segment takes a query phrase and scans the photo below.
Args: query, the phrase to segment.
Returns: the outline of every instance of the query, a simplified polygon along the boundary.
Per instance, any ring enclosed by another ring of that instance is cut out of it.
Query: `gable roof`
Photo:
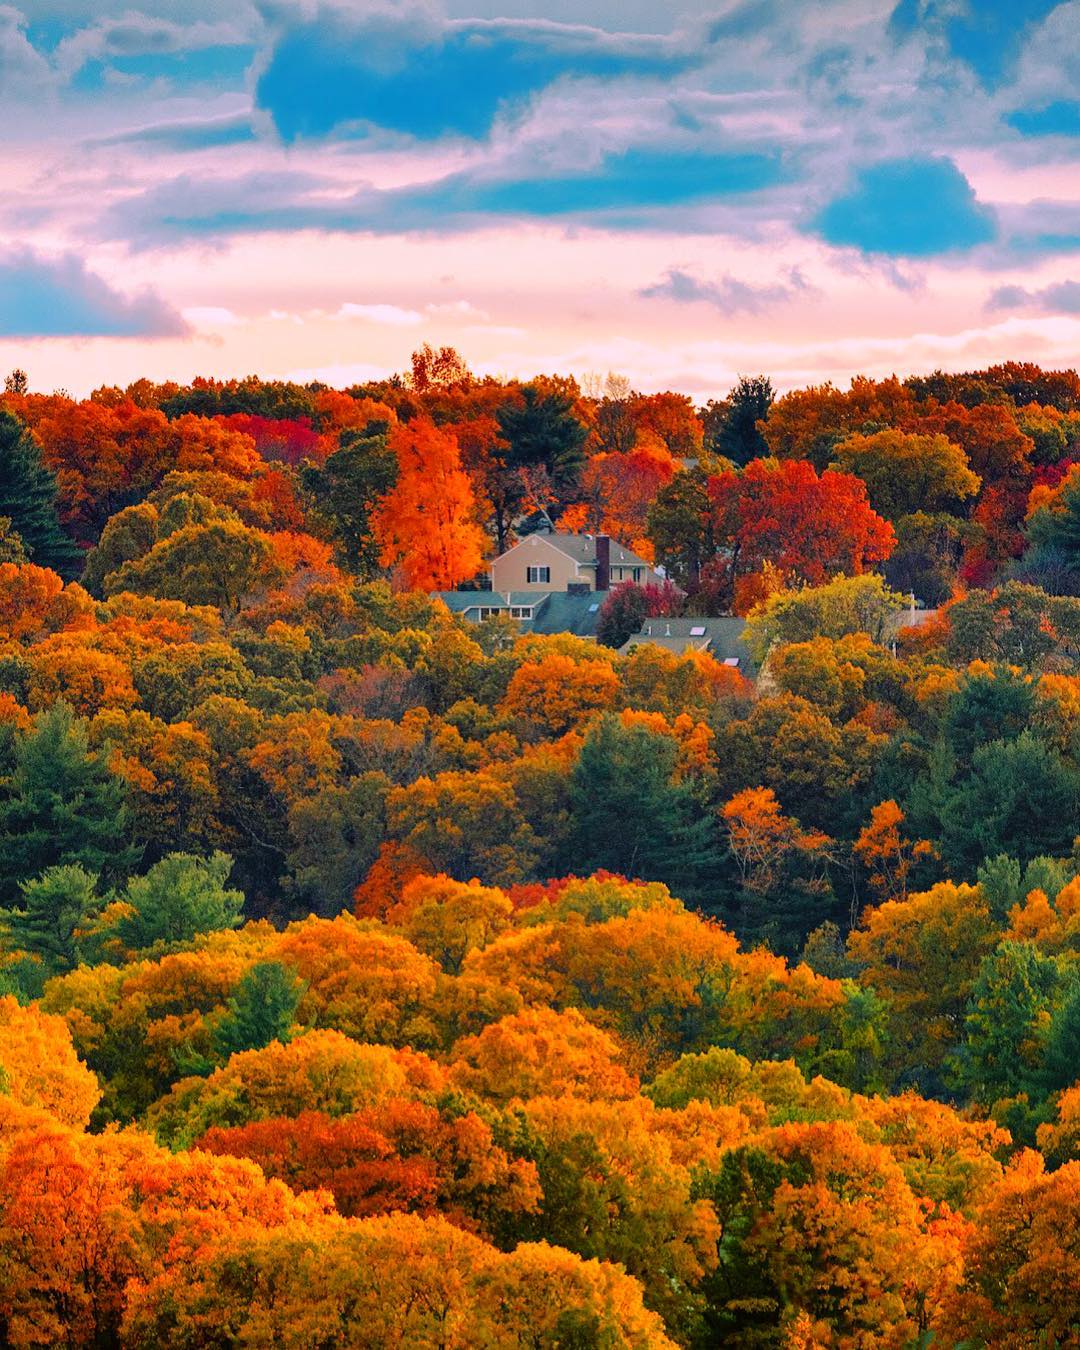
[[[572,560],[580,567],[596,567],[596,535],[538,532],[519,539],[517,544],[499,557],[504,558],[533,539],[546,542]],[[610,542],[610,566],[638,566],[650,568],[650,564],[612,538]]]
[[[432,593],[444,602],[452,613],[463,615],[473,609],[493,609],[509,614],[511,608],[527,608],[532,610],[532,618],[520,620],[520,632],[547,635],[567,633],[586,638],[594,637],[604,594],[591,591],[581,595],[559,592],[502,592],[501,591],[438,592]]]

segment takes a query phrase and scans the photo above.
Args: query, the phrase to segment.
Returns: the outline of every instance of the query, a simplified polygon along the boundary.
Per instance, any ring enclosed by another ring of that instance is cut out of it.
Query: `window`
[[[634,567],[632,570],[632,580],[636,583],[640,583],[644,569],[640,567]]]
[[[531,584],[536,583],[549,583],[551,578],[551,570],[549,566],[527,566],[527,583]]]
[[[737,657],[729,657],[724,659],[723,664],[728,667],[738,667],[740,663],[740,659]]]
[[[695,637],[701,637],[705,635],[707,629],[703,626],[692,626],[690,629],[690,636]]]
[[[588,613],[596,613],[600,607],[599,603],[592,603],[588,608]]]
[[[503,611],[497,607],[479,607],[477,611],[478,617],[477,622],[481,622],[497,615]]]
[[[510,609],[510,616],[515,619],[531,619],[533,616],[533,608],[530,606],[512,606]]]

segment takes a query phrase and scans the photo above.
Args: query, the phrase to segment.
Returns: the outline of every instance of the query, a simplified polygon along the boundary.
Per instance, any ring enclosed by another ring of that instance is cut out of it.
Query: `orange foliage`
[[[398,481],[372,514],[372,529],[380,547],[383,566],[400,565],[407,586],[415,590],[448,590],[478,572],[483,558],[484,535],[475,521],[475,503],[467,475],[462,471],[458,444],[452,434],[439,430],[429,419],[419,418],[393,429],[390,443],[398,461]]]
[[[546,1008],[534,1008],[503,1018],[476,1035],[459,1040],[454,1048],[450,1079],[463,1088],[500,1103],[517,1098],[567,1094],[594,1099],[610,1099],[634,1095],[638,1083],[619,1063],[623,1054],[613,1037],[591,1025],[573,1008],[560,1013]]]
[[[62,1122],[77,1126],[85,1126],[101,1095],[96,1078],[77,1057],[67,1026],[61,1017],[44,1013],[34,1006],[21,1007],[10,994],[0,997],[0,1086],[17,1103],[43,1109]]]
[[[511,716],[518,717],[554,735],[560,735],[579,726],[594,714],[611,708],[618,698],[620,686],[619,677],[608,662],[601,660],[576,661],[567,655],[553,653],[535,661],[526,661],[514,672],[501,705],[502,711]]]
[[[911,842],[900,833],[905,816],[895,801],[889,800],[878,804],[872,809],[870,822],[860,833],[853,847],[853,851],[870,873],[870,883],[881,899],[905,900],[907,896],[909,875],[916,862],[933,854],[933,846],[926,840]]]

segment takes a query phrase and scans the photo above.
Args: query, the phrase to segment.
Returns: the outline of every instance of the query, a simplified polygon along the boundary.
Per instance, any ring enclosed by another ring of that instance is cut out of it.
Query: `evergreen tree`
[[[40,450],[30,431],[8,412],[0,410],[0,517],[9,518],[11,530],[18,535],[33,564],[52,569],[65,576],[72,576],[77,570],[81,552],[62,530],[57,509],[57,489],[55,477],[42,462]]]
[[[129,840],[129,822],[123,782],[111,773],[101,759],[89,752],[85,728],[66,705],[58,704],[36,717],[33,729],[13,746],[11,770],[0,783],[0,899],[14,903],[21,883],[59,864],[79,864],[97,876],[103,872],[122,873],[133,864],[139,853]]]
[[[982,964],[972,994],[965,1022],[966,1039],[952,1067],[960,1084],[977,1100],[988,1106],[998,1100],[1024,1093],[1037,1096],[1044,1072],[1040,1032],[1059,1001],[1063,975],[1058,962],[1027,942],[1004,941]]]
[[[51,867],[39,877],[21,884],[21,902],[19,907],[0,911],[0,917],[9,934],[8,943],[10,947],[39,957],[51,973],[62,973],[75,968],[83,958],[81,939],[88,926],[106,902],[97,893],[97,877],[77,864]]]
[[[984,858],[1005,854],[1025,864],[1038,856],[1065,856],[1076,834],[1075,823],[1080,806],[1080,774],[1038,736],[1027,730],[1013,740],[996,740],[975,750],[970,771],[946,790],[937,810],[937,835],[943,860],[958,875],[972,875]]]
[[[741,377],[729,396],[726,414],[718,425],[714,445],[710,448],[739,466],[769,454],[768,445],[757,427],[758,421],[767,418],[774,396],[771,381],[767,376],[761,375],[754,377]]]
[[[585,741],[571,777],[570,802],[573,823],[566,862],[567,869],[582,875],[601,868],[642,880],[663,880],[678,893],[689,894],[706,868],[717,859],[712,818],[698,809],[688,784],[673,781],[677,748],[673,739],[640,726],[625,727],[615,715],[606,715],[593,727]]]
[[[189,943],[196,935],[235,927],[239,924],[244,897],[242,892],[225,888],[234,860],[224,852],[215,852],[210,858],[202,858],[182,853],[170,854],[149,869],[145,875],[131,880],[123,897],[131,911],[116,923],[116,934],[127,947],[139,951],[158,942]]]
[[[587,431],[572,413],[572,400],[568,394],[556,392],[544,394],[534,385],[526,385],[522,390],[522,401],[503,404],[495,413],[502,435],[509,444],[506,466],[516,469],[542,465],[546,468],[555,487],[559,489],[575,484],[585,461],[584,448]]]
[[[228,1013],[214,1032],[214,1048],[223,1057],[249,1050],[262,1048],[275,1040],[285,1043],[290,1039],[296,1011],[305,987],[292,971],[277,962],[269,961],[255,964],[245,973],[228,1002]]]
[[[1072,984],[1053,1017],[1047,1036],[1044,1064],[1044,1083],[1046,1091],[1053,1093],[1073,1086],[1080,1071],[1080,981],[1074,977]]]

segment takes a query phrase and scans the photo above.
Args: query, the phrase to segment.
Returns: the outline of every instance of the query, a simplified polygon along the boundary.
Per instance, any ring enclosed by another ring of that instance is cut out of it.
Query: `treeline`
[[[12,376],[0,420],[0,1275],[0,1337],[8,1344],[534,1346],[1068,1344],[1079,1335],[1080,1207],[1080,503],[1080,381],[1027,366],[800,391],[778,398],[757,378],[717,405],[549,378],[518,385],[472,378],[455,352],[422,350],[403,378],[344,392],[251,380],[100,390],[88,401],[32,393]],[[510,619],[466,625],[426,592],[472,581],[488,556],[543,520],[567,530],[603,529],[665,567],[676,586],[613,590],[599,642],[521,634]],[[757,684],[705,653],[618,647],[635,622],[657,610],[745,614]],[[938,612],[905,628],[911,593]]]

